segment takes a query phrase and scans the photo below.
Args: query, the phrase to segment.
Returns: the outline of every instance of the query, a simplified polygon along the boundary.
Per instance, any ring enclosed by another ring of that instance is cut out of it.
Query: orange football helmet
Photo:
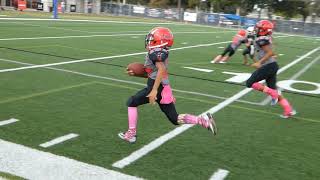
[[[268,20],[262,20],[258,22],[257,22],[255,26],[255,30],[258,36],[262,36],[271,35],[274,27],[273,23]]]
[[[246,36],[246,31],[242,29],[238,31],[237,35],[244,37]]]
[[[168,48],[172,46],[174,41],[174,38],[172,33],[170,30],[170,29],[162,27],[155,27],[157,28],[153,28],[147,35],[145,41],[145,47],[147,50],[151,50],[155,48]]]

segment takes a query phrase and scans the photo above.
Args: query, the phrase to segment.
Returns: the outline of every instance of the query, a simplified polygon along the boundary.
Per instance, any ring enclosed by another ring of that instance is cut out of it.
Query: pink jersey
[[[233,37],[231,45],[232,49],[236,50],[241,44],[246,42],[246,38],[239,35],[237,35]]]

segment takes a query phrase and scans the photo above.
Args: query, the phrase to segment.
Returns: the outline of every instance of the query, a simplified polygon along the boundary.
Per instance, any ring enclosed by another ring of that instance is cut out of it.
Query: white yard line
[[[118,82],[129,84],[132,84],[146,87],[145,83],[142,83],[131,81],[119,79],[108,77],[91,74],[74,71],[60,68],[46,67],[44,68],[48,69],[65,72],[79,75],[94,78],[108,80]],[[171,89],[175,92],[179,92],[181,93],[195,95],[207,97],[214,98],[222,100],[228,99],[225,97],[223,97],[209,94],[191,91],[182,90],[176,89]],[[0,59],[0,61],[8,62],[18,64],[28,65],[31,66],[35,64],[25,63],[21,62],[12,60],[4,59]],[[237,102],[245,103],[255,105],[260,105],[256,103],[248,101],[241,100],[237,100]]]
[[[296,80],[298,78],[303,74],[314,64],[320,59],[320,56],[318,56],[318,57],[309,63],[303,68],[291,77],[290,76],[289,80]],[[267,96],[266,98],[259,103],[260,105],[264,106],[270,103],[271,101],[271,97]],[[311,52],[311,54],[307,54],[303,56],[302,56],[298,59],[302,58],[306,58],[312,54]],[[282,90],[280,89],[279,89],[280,91]]]
[[[273,38],[277,38],[290,37],[294,37],[294,35],[283,35],[281,36],[273,36]]]
[[[173,138],[192,127],[194,125],[183,125],[176,128],[168,133],[165,134],[159,137],[148,144],[130,154],[130,155],[112,164],[113,167],[119,168],[123,168],[134,162],[144,156],[150,152],[154,150],[166,142]]]
[[[111,32],[114,34],[106,34],[106,31],[104,34],[88,35],[81,35],[63,36],[52,36],[34,37],[27,37],[9,38],[4,38],[0,39],[0,41],[7,41],[26,40],[34,40],[53,39],[61,39],[78,38],[82,38],[101,37],[112,37],[131,36],[145,36],[147,32],[148,31],[144,31],[144,33],[142,33],[136,34],[138,33],[133,33],[121,34],[121,32]],[[184,31],[186,32],[174,32],[174,34],[211,34],[222,33],[226,33],[224,32],[201,32],[193,31],[195,32],[190,32]],[[52,28],[54,27],[49,27]],[[71,30],[70,28],[69,30]],[[109,33],[108,31],[107,33]]]
[[[22,22],[9,22],[12,23],[21,25],[28,26],[38,27],[42,28],[55,29],[67,31],[77,32],[86,33],[91,33],[90,31],[86,31],[74,29],[62,28],[62,27],[46,26],[34,24],[30,24]]]
[[[15,21],[46,21],[75,22],[79,22],[106,23],[125,24],[137,24],[156,25],[169,25],[186,26],[190,26],[203,27],[217,29],[231,31],[236,31],[239,29],[234,29],[230,28],[213,26],[208,25],[194,24],[190,24],[175,22],[157,22],[153,23],[151,22],[133,21],[123,21],[103,20],[91,20],[71,19],[53,19],[33,18],[15,18],[1,17],[0,20]],[[320,40],[320,38],[316,37],[300,35],[291,34],[276,32],[273,34],[278,35],[276,34],[282,35],[280,34],[287,36],[304,37],[305,38],[315,38]]]
[[[75,22],[94,23],[106,23],[125,24],[136,24],[155,25],[166,25],[185,26],[191,26],[202,27],[206,28],[217,29],[221,32],[235,32],[239,30],[237,29],[233,29],[222,27],[213,26],[207,25],[193,24],[189,24],[177,22],[158,22],[153,23],[149,22],[133,21],[115,21],[109,20],[111,21],[103,20],[84,20],[64,19],[48,19],[30,18],[0,18],[0,24],[1,22],[2,24],[1,20],[21,21],[52,21],[71,22]]]
[[[229,173],[229,171],[222,169],[218,169],[218,171],[217,171],[211,176],[209,180],[222,180],[226,178]]]
[[[173,24],[175,23],[169,22],[154,22],[156,23],[148,22],[130,21],[121,21],[103,20],[90,20],[72,19],[54,19],[36,18],[9,18],[5,17],[7,18],[0,18],[0,20],[11,21],[49,21],[66,22],[85,22],[102,23],[107,23],[124,24],[139,24],[156,25],[166,25]]]
[[[39,145],[40,147],[47,148],[53,146],[57,144],[62,143],[68,140],[73,139],[79,136],[78,134],[71,133],[60,137],[55,138],[47,142],[43,143]]]
[[[6,41],[23,40],[34,40],[51,39],[59,39],[76,38],[82,38],[99,37],[112,37],[129,36],[144,36],[145,34],[146,33],[140,34],[121,34],[117,33],[119,34],[107,34],[89,35],[83,35],[65,36],[58,36],[40,37],[35,37],[17,38],[4,38],[0,39],[0,41]]]
[[[54,63],[47,64],[37,65],[22,67],[17,68],[5,69],[0,70],[0,73],[7,72],[17,71],[21,70],[30,69],[41,68],[55,66],[59,65],[72,64],[76,63],[93,61],[102,60],[112,59],[116,58],[133,56],[146,54],[146,52],[137,52],[139,53],[134,53],[119,55],[110,56],[94,58],[83,59],[70,61]],[[187,46],[178,48],[174,48],[169,51],[172,51],[186,49],[188,49],[198,47],[206,47],[221,44],[225,44],[231,42],[229,41],[224,41],[226,42],[221,42],[206,44],[200,44],[191,46]]]
[[[20,120],[14,118],[10,118],[12,119],[0,121],[0,126],[2,126],[17,122]]]
[[[55,19],[29,18],[0,18],[0,22],[1,20],[10,21],[51,21],[70,22],[77,22],[96,23],[106,23],[125,24],[136,24],[155,25],[167,25],[186,26],[192,26],[210,28],[217,29],[227,31],[232,31],[234,32],[238,30],[229,28],[221,27],[207,25],[195,24],[189,24],[178,22],[157,22],[151,23],[153,22],[132,21],[123,21],[103,20],[89,20],[69,19]]]
[[[303,74],[310,68],[319,60],[320,60],[320,56],[318,56],[318,57],[305,66],[304,67],[303,69],[302,69],[291,77],[290,80],[294,80],[298,78]]]
[[[270,104],[270,103],[272,99],[271,97],[267,96],[266,98],[262,100],[259,104],[262,106],[266,106],[264,105]]]
[[[304,35],[290,34],[286,33],[276,32],[276,34],[282,35],[286,35],[298,37],[308,38],[308,39],[312,38],[313,41],[315,39],[320,40],[320,38],[319,37],[309,36]]]
[[[210,73],[208,72],[212,72],[215,70],[207,69],[200,68],[190,67],[184,67],[182,68],[193,70],[204,72]]]
[[[119,168],[123,168],[141,158],[166,142],[171,139],[185,131],[194,126],[195,125],[183,125],[171,131],[154,140],[140,149],[132,153],[128,156],[112,164],[112,166]],[[208,112],[213,114],[217,112],[232,103],[248,93],[253,90],[250,88],[246,88],[229,98],[201,114],[202,115],[206,114]],[[303,60],[305,58],[300,58],[295,60],[283,67],[278,71],[278,75],[279,74],[283,72],[289,68]],[[306,54],[311,54],[314,52],[319,51],[320,47],[319,47]]]
[[[1,20],[8,21],[48,21],[67,22],[81,22],[100,23],[106,23],[125,24],[137,24],[156,25],[171,25],[186,26],[190,26],[203,27],[217,29],[231,31],[236,31],[239,29],[234,29],[230,28],[213,26],[208,25],[194,24],[189,24],[177,22],[157,22],[151,23],[153,22],[134,21],[123,21],[103,20],[95,20],[75,19],[59,19],[31,18],[13,18],[3,17],[5,18],[0,18],[0,22]],[[275,34],[283,34],[287,36],[288,36],[309,37],[307,36],[295,35],[291,34],[279,33],[276,32]]]
[[[290,63],[279,70],[278,73],[281,72],[285,71],[286,70],[291,67],[297,63],[301,61],[312,54],[319,50],[320,50],[320,47],[319,47],[317,48],[316,48],[302,56],[295,60]]]
[[[11,174],[27,179],[34,179],[57,180],[61,180],[65,179],[72,180],[108,180],[112,179],[123,180],[136,180],[140,179],[140,178],[124,174],[116,171],[93,165],[81,162],[68,158],[41,151],[6,141],[0,139],[0,172],[3,172]]]

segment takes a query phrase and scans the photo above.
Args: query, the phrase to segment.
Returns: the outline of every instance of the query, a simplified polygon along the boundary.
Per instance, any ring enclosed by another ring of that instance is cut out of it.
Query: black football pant
[[[139,91],[133,96],[130,97],[127,102],[127,106],[130,107],[137,107],[141,105],[149,103],[149,99],[150,98],[146,97],[151,91],[153,87],[155,80],[148,78],[147,85],[147,87]],[[174,103],[166,104],[162,104],[160,103],[161,99],[162,98],[161,93],[163,89],[163,85],[162,87],[161,83],[158,89],[157,99],[156,101],[158,104],[161,110],[167,117],[170,121],[172,123],[175,125],[178,125],[178,121],[177,123],[178,118],[178,114],[175,107]]]
[[[266,80],[266,83],[269,88],[276,89],[276,79],[278,68],[279,68],[277,62],[274,62],[263,66],[255,71],[248,80],[247,79],[246,86],[249,88],[251,88],[254,83],[262,80]]]
[[[235,52],[235,51],[231,46],[231,44],[229,44],[225,49],[223,53],[220,55],[225,56],[228,52],[228,56],[231,57]]]
[[[244,56],[248,54],[252,60],[254,57],[255,56],[250,54],[251,50],[251,47],[250,46],[248,47],[243,51],[242,55]]]

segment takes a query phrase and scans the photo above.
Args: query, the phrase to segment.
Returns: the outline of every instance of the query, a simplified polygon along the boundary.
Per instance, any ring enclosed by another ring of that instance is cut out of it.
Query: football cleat
[[[214,119],[212,115],[213,114],[208,113],[206,114],[208,119],[205,119],[208,121],[208,125],[210,126],[207,127],[209,131],[210,130],[215,136],[217,133],[217,127]]]
[[[213,64],[217,63],[215,60],[213,60],[211,61],[209,62]]]
[[[212,63],[218,63],[222,58],[222,56],[220,55],[216,56],[211,62]]]
[[[282,114],[281,113],[280,117],[286,119],[291,117],[297,114],[296,110],[293,109],[291,112]]]
[[[136,137],[136,131],[132,130],[129,129],[129,130],[124,133],[125,132],[120,132],[118,135],[120,139],[121,137],[121,139],[130,143],[135,143],[137,138]]]

